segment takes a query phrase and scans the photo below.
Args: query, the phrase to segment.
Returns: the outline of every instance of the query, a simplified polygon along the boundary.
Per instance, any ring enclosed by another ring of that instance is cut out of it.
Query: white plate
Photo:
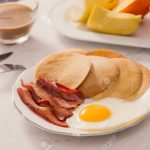
[[[149,115],[149,113],[144,117],[133,124],[127,125],[125,126],[114,130],[114,129],[108,132],[109,131],[102,131],[90,132],[77,130],[70,128],[63,128],[52,124],[46,121],[39,116],[37,115],[28,108],[20,99],[16,91],[18,87],[21,87],[20,80],[21,79],[22,79],[27,82],[35,81],[34,80],[34,72],[35,68],[34,67],[30,69],[28,69],[21,74],[17,80],[13,88],[13,102],[18,111],[22,114],[25,118],[36,126],[48,132],[50,132],[64,135],[75,136],[93,136],[104,135],[113,133],[126,129],[135,125],[142,121],[145,118]],[[145,95],[147,99],[148,100],[144,101],[145,105],[149,106],[149,110],[150,108],[150,103],[149,99],[150,95],[150,91],[148,91]],[[145,98],[143,99],[145,100]],[[142,100],[141,101],[142,103]]]
[[[145,17],[143,22],[137,32],[132,36],[120,36],[114,35],[104,34],[93,32],[89,30],[84,27],[80,27],[76,25],[72,24],[68,21],[66,15],[67,17],[68,10],[72,5],[74,1],[75,0],[63,0],[62,2],[56,5],[55,6],[51,11],[50,14],[50,19],[55,29],[59,32],[68,37],[79,40],[96,42],[100,43],[104,43],[120,45],[137,47],[150,48],[150,15],[148,15]]]

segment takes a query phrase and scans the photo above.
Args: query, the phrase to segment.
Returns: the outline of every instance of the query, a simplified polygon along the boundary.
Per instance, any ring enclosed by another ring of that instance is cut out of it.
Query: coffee
[[[11,3],[6,3],[0,4],[0,38],[3,39],[9,40],[16,39],[25,35],[27,35],[34,21],[35,17],[33,11],[29,6],[21,4],[10,2]]]

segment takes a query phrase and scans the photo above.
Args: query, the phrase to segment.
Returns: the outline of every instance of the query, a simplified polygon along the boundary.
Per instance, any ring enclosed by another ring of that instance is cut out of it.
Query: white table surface
[[[126,130],[119,133],[114,134],[105,136],[97,137],[85,137],[87,138],[70,137],[59,135],[51,134],[41,130],[34,126],[26,120],[18,113],[13,105],[12,100],[12,92],[11,94],[12,87],[20,72],[12,72],[10,73],[0,74],[0,150],[60,150],[74,150],[78,149],[87,150],[133,150],[150,150],[150,117],[145,120],[140,124],[135,127]],[[0,53],[8,52],[13,50],[14,54],[2,63],[8,63],[21,64],[28,68],[34,65],[43,57],[53,52],[66,49],[78,47],[79,48],[89,49],[102,48],[109,48],[117,50],[123,53],[127,56],[134,60],[147,66],[150,68],[150,49],[133,48],[120,46],[101,44],[92,43],[73,40],[63,36],[56,32],[50,23],[48,19],[48,13],[51,7],[61,0],[40,0],[40,6],[39,11],[38,18],[32,30],[31,36],[30,40],[25,43],[21,45],[9,46],[0,45]]]

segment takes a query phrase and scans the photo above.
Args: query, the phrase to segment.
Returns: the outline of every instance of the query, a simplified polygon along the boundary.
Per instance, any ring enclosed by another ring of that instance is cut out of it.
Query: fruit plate
[[[130,127],[134,126],[139,123],[149,115],[149,113],[140,119],[133,123],[127,124],[121,127],[116,129],[112,129],[108,131],[94,131],[90,132],[78,130],[71,128],[65,128],[54,125],[46,121],[39,116],[37,115],[28,108],[20,99],[16,91],[17,88],[20,87],[21,87],[20,82],[21,78],[22,79],[27,82],[34,81],[34,73],[35,67],[28,69],[23,72],[18,78],[15,84],[14,83],[13,92],[13,102],[16,108],[25,119],[26,119],[34,125],[50,133],[54,133],[59,134],[71,136],[97,136],[109,134],[121,131]],[[143,102],[146,106],[147,104],[150,110],[150,104],[149,99],[150,95],[150,91],[149,91],[145,93],[146,98],[147,96],[147,101]]]
[[[63,0],[63,1],[54,6],[50,12],[50,19],[55,29],[60,33],[70,38],[78,40],[95,42],[102,43],[112,44],[128,46],[146,48],[150,48],[150,25],[150,15],[148,15],[145,17],[143,22],[140,27],[134,35],[130,36],[121,36],[105,34],[93,32],[94,31],[89,30],[84,26],[74,24],[68,21],[67,14],[69,9],[73,4],[74,0]]]

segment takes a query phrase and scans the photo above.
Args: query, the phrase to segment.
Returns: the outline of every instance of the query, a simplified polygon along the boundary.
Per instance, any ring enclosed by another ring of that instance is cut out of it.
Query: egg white
[[[129,102],[125,100],[116,98],[109,97],[111,98],[106,98],[102,100],[96,101],[89,101],[86,103],[81,105],[73,112],[73,116],[67,119],[66,121],[69,127],[81,130],[90,131],[108,131],[113,129],[117,129],[126,125],[128,125],[137,121],[141,119],[146,115],[149,113],[149,109],[144,105],[140,103],[134,102]],[[79,116],[80,113],[83,108],[91,104],[99,104],[104,106],[108,108],[111,112],[111,116],[107,119],[103,121],[97,122],[90,122],[82,121]]]

